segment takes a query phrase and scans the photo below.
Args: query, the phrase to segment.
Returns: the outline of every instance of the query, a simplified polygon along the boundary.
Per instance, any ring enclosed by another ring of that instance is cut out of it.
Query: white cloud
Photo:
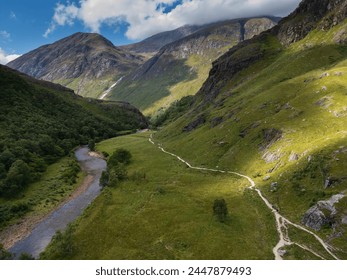
[[[10,13],[10,19],[14,19],[13,20],[17,19],[17,18],[16,14],[12,11]]]
[[[10,54],[10,55],[5,53],[5,51],[0,48],[0,64],[4,64],[5,65],[11,61],[19,57],[20,57],[20,55],[14,54]]]
[[[47,38],[49,34],[53,32],[57,27],[58,26],[73,25],[74,21],[77,17],[78,16],[79,8],[78,8],[73,4],[64,5],[60,3],[59,2],[56,6],[54,15],[51,24],[44,34],[43,36]]]
[[[169,13],[164,13],[164,9],[166,5],[170,5],[176,2],[175,0],[134,0],[130,1],[126,0],[80,0],[79,6],[69,3],[67,5],[57,4],[52,23],[46,34],[53,32],[56,27],[71,24],[76,20],[81,20],[92,32],[99,32],[101,25],[111,23],[116,26],[121,20],[130,24],[126,34],[129,39],[137,40],[145,38],[162,31],[173,29],[188,24],[204,24],[227,19],[265,15],[285,16],[295,8],[301,0],[212,0],[185,0]]]
[[[10,33],[8,33],[8,32],[4,30],[0,30],[0,37],[3,39],[10,39]]]

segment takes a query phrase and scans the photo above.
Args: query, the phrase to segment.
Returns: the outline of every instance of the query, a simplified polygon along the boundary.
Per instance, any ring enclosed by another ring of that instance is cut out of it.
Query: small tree
[[[109,183],[109,175],[108,171],[103,171],[100,178],[100,185],[103,187],[107,186]]]
[[[223,199],[216,199],[214,202],[213,208],[213,212],[214,216],[216,216],[219,222],[224,223],[226,220],[228,213],[227,205],[225,200]]]
[[[122,163],[126,165],[129,164],[132,157],[131,153],[128,150],[120,148],[121,149],[117,149],[111,156],[108,161],[108,164],[110,165],[114,165],[118,164],[116,162]]]
[[[95,151],[95,141],[94,140],[90,140],[88,143],[88,147],[91,151]]]

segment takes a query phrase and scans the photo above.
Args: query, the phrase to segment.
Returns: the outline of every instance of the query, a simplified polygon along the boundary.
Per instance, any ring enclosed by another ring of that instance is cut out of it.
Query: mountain
[[[212,66],[212,62],[225,52],[231,47],[264,31],[272,27],[276,24],[276,18],[263,17],[259,18],[230,20],[216,23],[203,26],[193,33],[187,36],[162,47],[158,53],[137,69],[128,75],[120,82],[116,86],[108,97],[111,100],[125,100],[140,108],[146,115],[154,115],[161,111],[165,110],[171,103],[187,95],[194,95],[205,81]]]
[[[165,149],[182,157],[192,165],[234,171],[250,176],[264,195],[281,215],[315,233],[326,242],[336,256],[342,259],[347,259],[347,195],[347,144],[347,78],[347,0],[304,0],[294,12],[273,28],[235,46],[215,61],[207,79],[194,97],[182,99],[171,107],[158,125],[164,128],[157,133],[154,141],[161,143]],[[314,258],[318,256],[309,256],[307,250],[294,244],[303,244],[321,256],[327,256],[324,248],[307,232],[294,229],[290,224],[286,224],[285,237],[287,233],[292,244],[281,248],[284,258]]]
[[[89,142],[117,136],[119,132],[147,127],[147,121],[137,109],[126,103],[116,102],[106,102],[90,99],[85,99],[75,94],[72,90],[44,81],[39,81],[0,64],[0,197],[11,197],[20,195],[28,184],[39,179],[41,173],[45,171],[46,167],[69,153],[74,148],[79,145],[85,145]],[[0,216],[0,228],[4,212],[1,207]]]
[[[143,63],[143,58],[139,56],[116,47],[109,41],[100,35],[92,33],[77,33],[51,44],[43,46],[24,55],[9,63],[8,66],[36,78],[61,84],[73,89],[81,96],[96,97],[122,76]]]
[[[181,27],[174,30],[163,32],[152,36],[138,43],[121,46],[120,49],[133,52],[140,54],[154,54],[158,52],[162,47],[173,42],[183,38],[195,32],[204,26],[190,25],[185,26]]]

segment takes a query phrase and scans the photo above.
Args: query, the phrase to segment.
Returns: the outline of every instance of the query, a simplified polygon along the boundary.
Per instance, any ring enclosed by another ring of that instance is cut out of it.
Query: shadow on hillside
[[[111,100],[120,100],[129,102],[133,105],[143,110],[161,99],[170,95],[170,88],[178,83],[190,81],[195,79],[198,77],[197,72],[186,64],[187,60],[185,59],[177,59],[172,55],[165,54],[154,58],[149,61],[135,72],[128,76],[116,87],[112,93]]]

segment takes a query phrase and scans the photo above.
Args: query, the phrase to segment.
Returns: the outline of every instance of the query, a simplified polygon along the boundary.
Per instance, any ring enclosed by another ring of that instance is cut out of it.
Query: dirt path
[[[213,169],[197,167],[193,166],[186,161],[180,157],[174,154],[167,151],[159,144],[157,146],[163,153],[173,156],[182,162],[190,168],[195,170],[215,172],[236,175],[244,178],[248,180],[250,184],[249,188],[257,192],[259,196],[269,209],[271,210],[275,217],[276,223],[276,228],[279,236],[279,240],[275,247],[273,248],[273,252],[276,260],[283,260],[281,252],[281,248],[290,245],[295,245],[305,250],[310,252],[319,258],[324,259],[324,258],[314,251],[306,246],[296,243],[291,241],[288,234],[287,225],[288,224],[296,228],[306,232],[315,237],[316,239],[322,246],[334,259],[338,260],[337,256],[331,252],[332,248],[322,240],[319,236],[307,229],[300,225],[294,223],[290,221],[281,215],[270,202],[266,199],[262,193],[256,186],[255,182],[249,177],[245,175],[235,172]],[[151,133],[149,140],[150,143],[156,146],[156,145],[152,138],[153,135]]]

